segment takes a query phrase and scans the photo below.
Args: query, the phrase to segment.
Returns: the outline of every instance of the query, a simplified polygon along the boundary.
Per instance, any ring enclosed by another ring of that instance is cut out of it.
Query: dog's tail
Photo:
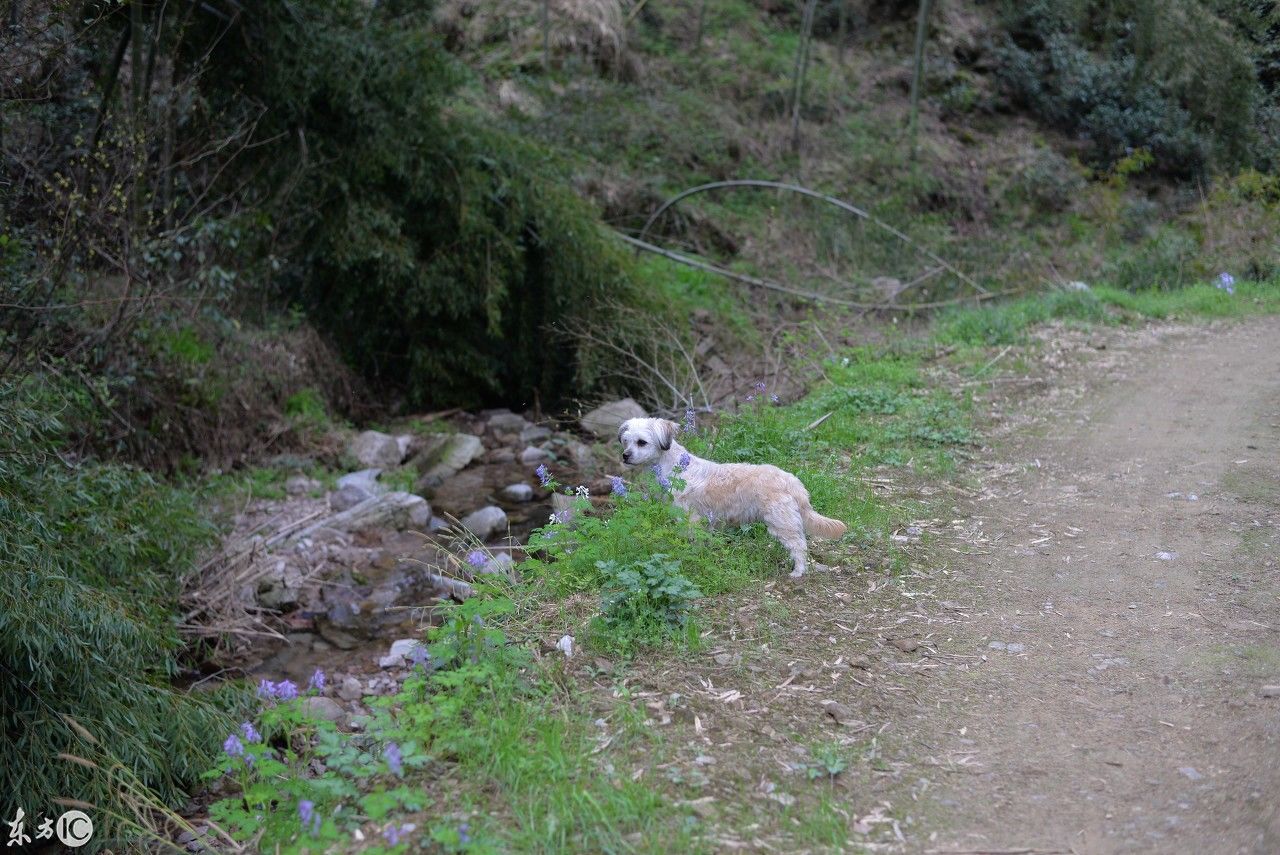
[[[817,537],[829,539],[837,539],[844,535],[847,530],[846,524],[838,520],[826,517],[819,514],[806,504],[801,511],[805,533]]]

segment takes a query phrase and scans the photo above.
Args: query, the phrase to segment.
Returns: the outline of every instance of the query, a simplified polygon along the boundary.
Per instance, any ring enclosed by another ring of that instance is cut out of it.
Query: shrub
[[[596,562],[602,578],[601,614],[593,626],[596,641],[606,648],[627,649],[637,645],[660,643],[682,635],[696,640],[697,630],[690,620],[694,602],[703,595],[681,572],[681,563],[659,553],[646,559],[623,565],[613,560]]]
[[[165,486],[133,468],[89,462],[69,463],[58,453],[64,430],[60,417],[82,404],[75,396],[33,380],[24,384],[0,380],[0,553],[6,559],[0,578],[0,720],[11,741],[0,769],[0,791],[30,812],[52,807],[55,797],[89,801],[105,811],[123,809],[108,781],[85,767],[56,758],[59,752],[79,753],[79,746],[61,716],[73,716],[143,783],[171,802],[194,780],[216,746],[212,733],[222,729],[223,718],[209,703],[171,688],[179,644],[172,617],[183,575],[211,531],[200,520],[191,495]]]
[[[278,219],[277,236],[290,246],[281,282],[366,377],[406,389],[410,405],[512,401],[554,403],[591,386],[607,363],[604,353],[556,331],[587,318],[608,335],[607,304],[634,302],[627,255],[605,235],[594,212],[547,171],[548,153],[486,125],[447,100],[460,74],[431,31],[428,3],[375,4],[346,0],[301,5],[272,0],[241,16],[240,33],[217,41],[206,91],[221,110],[259,115],[257,157],[245,162]]]
[[[1105,167],[1137,147],[1148,147],[1155,155],[1158,169],[1170,175],[1192,176],[1211,166],[1234,167],[1248,161],[1257,126],[1260,89],[1249,51],[1226,22],[1196,0],[1122,0],[1116,4],[1085,0],[1063,3],[1040,0],[1029,3],[1006,1],[1002,18],[1007,37],[999,52],[999,74],[1011,95],[1056,128],[1089,140],[1093,162]]]

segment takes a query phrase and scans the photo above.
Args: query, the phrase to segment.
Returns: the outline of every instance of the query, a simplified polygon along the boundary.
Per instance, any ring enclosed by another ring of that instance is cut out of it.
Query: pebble
[[[1264,685],[1261,689],[1261,697],[1271,699],[1280,698],[1280,685]]]
[[[1186,767],[1180,767],[1178,771],[1184,776],[1193,781],[1198,781],[1205,777],[1193,767],[1188,766]]]
[[[1163,551],[1155,553],[1155,556],[1158,560],[1167,561],[1175,560],[1178,556],[1178,552]]]
[[[541,462],[551,458],[552,454],[544,449],[533,446],[528,446],[520,453],[520,462],[527,465]]]
[[[532,500],[534,493],[533,489],[529,484],[521,483],[515,483],[507,486],[502,489],[500,495],[504,500],[516,503],[524,503]]]

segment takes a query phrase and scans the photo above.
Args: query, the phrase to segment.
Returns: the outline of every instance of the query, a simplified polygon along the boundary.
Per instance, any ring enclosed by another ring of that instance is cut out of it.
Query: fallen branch
[[[639,249],[661,255],[679,263],[751,285],[810,300],[859,309],[886,311],[911,312],[962,304],[967,302],[988,300],[1017,293],[1013,290],[998,292],[985,291],[981,294],[922,303],[907,304],[885,303],[871,303],[846,300],[822,294],[789,287],[773,281],[735,272],[722,267],[671,251],[634,237],[618,233],[614,233],[623,241]]]
[[[989,293],[985,288],[936,254],[919,244],[899,230],[864,210],[834,197],[797,185],[766,180],[741,179],[708,183],[685,190],[663,203],[647,220],[640,233],[641,241],[659,217],[678,202],[693,195],[711,190],[741,187],[752,187],[776,189],[796,193],[823,201],[869,222],[892,235],[953,274],[963,282],[984,295]]]

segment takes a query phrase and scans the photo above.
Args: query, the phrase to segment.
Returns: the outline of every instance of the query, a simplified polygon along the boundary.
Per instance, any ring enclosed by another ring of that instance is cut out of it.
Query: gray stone
[[[283,559],[279,559],[273,568],[260,579],[255,597],[260,605],[269,609],[280,609],[297,603],[299,592],[305,582],[302,573]]]
[[[409,510],[408,521],[408,526],[413,529],[419,531],[428,530],[434,518],[432,512],[430,505],[425,500],[420,504],[412,505]]]
[[[343,679],[337,691],[338,696],[343,700],[352,701],[360,700],[364,695],[363,685],[360,680],[352,676],[346,676]]]
[[[421,518],[423,512],[419,508],[427,504],[426,500],[419,496],[403,492],[394,492],[367,499],[346,510],[332,515],[292,534],[284,543],[293,545],[312,535],[325,529],[350,532],[371,528],[388,528],[399,530],[407,528],[415,517]]]
[[[338,489],[349,486],[359,486],[374,495],[386,492],[386,488],[378,480],[383,470],[379,468],[371,468],[349,473],[340,477],[335,484]]]
[[[309,696],[302,699],[301,704],[303,711],[313,718],[339,723],[346,717],[346,712],[343,707],[331,698],[323,696]]]
[[[400,461],[404,461],[408,458],[413,442],[413,434],[401,434],[394,436],[400,452]]]
[[[287,494],[291,496],[298,496],[307,495],[319,491],[323,489],[323,485],[317,480],[304,475],[295,475],[286,480],[285,487]]]
[[[545,441],[551,438],[551,430],[543,426],[531,425],[520,432],[520,441],[528,445],[534,445]]]
[[[566,443],[565,450],[573,464],[581,471],[589,471],[595,467],[595,456],[591,447],[579,441],[571,439]]]
[[[484,451],[480,438],[469,434],[447,434],[415,460],[421,475],[418,483],[420,488],[431,489],[437,487],[447,479],[462,470]]]
[[[1188,766],[1186,767],[1180,767],[1178,771],[1184,776],[1193,781],[1198,781],[1205,777],[1193,767]]]
[[[425,647],[419,639],[399,639],[393,642],[387,655],[379,658],[379,666],[385,669],[403,667],[417,655],[422,655],[426,653]]]
[[[600,437],[611,438],[615,436],[621,424],[631,418],[641,418],[646,416],[645,410],[630,397],[604,404],[586,414],[580,422],[583,429]]]
[[[1280,685],[1265,685],[1261,687],[1260,693],[1262,698],[1271,699],[1275,699],[1280,698]]]
[[[480,509],[462,518],[460,525],[482,541],[487,540],[497,532],[506,528],[508,522],[506,513],[500,507],[490,505]]]
[[[509,411],[501,411],[490,416],[487,421],[489,429],[498,432],[518,434],[530,426],[528,421],[524,417]]]
[[[359,485],[349,484],[329,494],[329,507],[335,512],[344,512],[368,500],[375,498],[377,494]]]
[[[532,500],[534,493],[533,489],[530,485],[523,483],[516,483],[506,486],[501,490],[500,495],[504,500],[516,503],[524,503]]]
[[[479,573],[484,574],[491,574],[504,575],[510,577],[514,576],[514,560],[510,554],[503,552],[495,555],[491,558],[480,568]]]
[[[356,436],[348,447],[348,453],[363,466],[387,468],[398,465],[402,461],[401,448],[396,438],[378,431],[364,431]]]
[[[529,465],[540,463],[551,459],[553,455],[549,452],[543,449],[532,446],[524,448],[520,455],[520,461],[522,464]]]

